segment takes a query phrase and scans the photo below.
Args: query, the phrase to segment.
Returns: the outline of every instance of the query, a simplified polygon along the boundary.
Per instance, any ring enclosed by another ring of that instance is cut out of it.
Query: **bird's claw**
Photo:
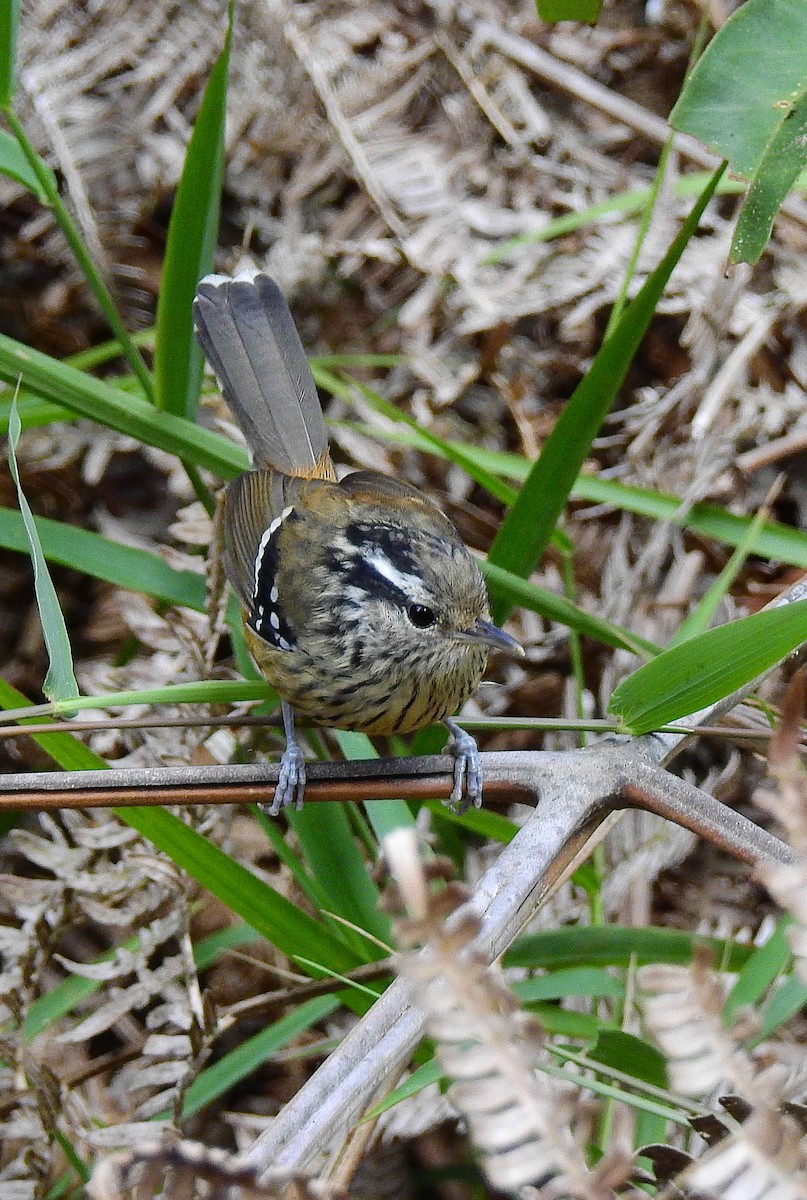
[[[469,807],[481,807],[483,786],[480,756],[475,739],[451,720],[444,721],[453,736],[448,748],[454,759],[453,788],[447,803],[451,811],[461,814],[467,811]]]
[[[278,780],[271,805],[260,805],[270,816],[277,816],[283,809],[292,805],[298,810],[302,809],[306,780],[305,760],[302,749],[295,741],[286,746],[280,761]]]

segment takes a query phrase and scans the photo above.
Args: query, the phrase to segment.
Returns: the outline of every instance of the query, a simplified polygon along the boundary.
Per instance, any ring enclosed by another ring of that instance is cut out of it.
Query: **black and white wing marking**
[[[277,579],[278,569],[278,535],[282,524],[294,511],[290,506],[283,509],[279,516],[273,519],[262,535],[257,548],[254,566],[254,582],[249,615],[247,623],[257,636],[276,649],[287,651],[294,649],[295,640],[292,632],[285,619],[280,602]]]

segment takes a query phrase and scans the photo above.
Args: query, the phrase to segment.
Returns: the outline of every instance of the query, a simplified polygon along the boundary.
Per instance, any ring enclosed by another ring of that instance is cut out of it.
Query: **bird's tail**
[[[246,438],[256,466],[268,466],[289,475],[330,478],[334,477],[323,418],[312,374],[285,298],[273,280],[263,273],[250,278],[209,275],[199,282],[193,307],[196,336],[221,385],[222,391]]]

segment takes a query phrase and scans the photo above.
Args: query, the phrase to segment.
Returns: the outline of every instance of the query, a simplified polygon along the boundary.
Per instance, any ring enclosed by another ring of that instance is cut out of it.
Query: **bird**
[[[412,485],[373,470],[356,470],[337,480],[315,382],[284,294],[268,274],[260,272],[234,276],[208,275],[199,282],[193,304],[195,335],[251,450],[252,467],[228,484],[221,499],[225,572],[242,605],[246,641],[255,663],[280,696],[286,744],[268,813],[303,804],[306,761],[295,734],[295,713],[317,725],[381,735],[404,734],[441,721],[451,733],[449,748],[455,759],[450,805],[459,811],[482,802],[482,773],[476,741],[452,719],[479,684],[491,649],[523,655],[519,642],[491,622],[488,597],[479,565],[439,506]]]

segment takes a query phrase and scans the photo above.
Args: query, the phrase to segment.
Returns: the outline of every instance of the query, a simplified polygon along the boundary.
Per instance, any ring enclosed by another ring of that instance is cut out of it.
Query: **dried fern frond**
[[[803,1200],[807,1192],[807,1148],[798,1125],[791,1117],[766,1109],[758,1109],[730,1137],[723,1140],[676,1178],[676,1185],[688,1193],[705,1194],[718,1200]]]
[[[192,1198],[203,1196],[207,1200],[341,1200],[335,1189],[308,1179],[285,1176],[275,1182],[260,1182],[255,1171],[239,1165],[238,1161],[221,1150],[209,1148],[194,1141],[154,1142],[132,1151],[110,1155],[95,1169],[87,1189],[90,1200],[152,1200],[156,1196]]]
[[[642,1014],[648,1031],[667,1056],[671,1087],[686,1096],[705,1096],[726,1083],[750,1100],[762,1103],[772,1099],[760,1081],[751,1057],[739,1047],[737,1038],[750,1032],[749,1028],[727,1030],[721,1019],[724,997],[724,989],[719,976],[713,971],[709,952],[696,953],[692,966],[653,965],[642,968],[638,974]]]
[[[593,1195],[593,1180],[571,1130],[573,1111],[547,1077],[537,1077],[533,1067],[540,1047],[540,1035],[534,1023],[521,1012],[500,974],[485,963],[475,944],[480,922],[465,903],[467,893],[454,882],[432,891],[418,855],[415,831],[399,829],[384,840],[384,851],[409,916],[396,921],[396,936],[408,950],[396,958],[396,969],[411,984],[413,999],[427,1015],[429,1031],[436,1042],[438,1060],[452,1083],[448,1095],[468,1123],[471,1140],[479,1151],[482,1168],[493,1185],[508,1192],[529,1183],[562,1177],[563,1185],[581,1196]]]

